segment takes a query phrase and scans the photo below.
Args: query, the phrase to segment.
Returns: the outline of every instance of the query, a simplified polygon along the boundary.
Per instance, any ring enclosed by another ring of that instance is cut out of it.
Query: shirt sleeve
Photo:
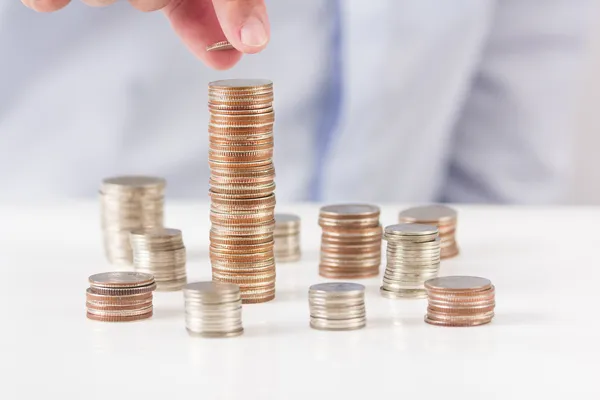
[[[452,148],[448,162],[448,172],[441,194],[441,201],[457,203],[485,203],[528,204],[561,202],[568,186],[571,161],[571,143],[575,125],[576,100],[583,66],[586,59],[590,30],[589,17],[597,10],[592,0],[499,0],[497,4],[492,25],[484,47],[479,65],[472,79],[470,89],[454,128]]]

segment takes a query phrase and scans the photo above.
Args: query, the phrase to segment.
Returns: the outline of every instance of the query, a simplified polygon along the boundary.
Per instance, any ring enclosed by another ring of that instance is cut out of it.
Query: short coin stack
[[[137,176],[122,176],[104,179],[100,190],[102,227],[103,231],[105,252],[107,259],[112,263],[118,265],[132,265],[132,251],[129,240],[129,232],[134,229],[163,227],[163,218],[164,191],[166,184],[164,179],[155,177]]]
[[[439,235],[441,240],[441,258],[444,259],[453,257],[459,254],[459,249],[455,239],[457,223],[457,211],[451,208],[443,205],[429,205],[425,206],[414,207],[400,212],[399,223],[415,223],[438,226]]]
[[[437,277],[440,264],[440,242],[437,228],[429,225],[415,224],[399,224],[386,227],[384,231],[384,238],[387,242],[387,264],[382,286],[379,292],[386,298],[400,298],[404,297],[415,298],[422,298],[426,297],[424,282],[429,279]]]
[[[432,279],[425,282],[428,298],[428,307],[425,322],[435,325],[448,326],[475,326],[490,323],[494,316],[495,302],[495,288],[488,279],[478,277],[462,276],[450,276]]]
[[[275,214],[274,248],[276,261],[281,262],[292,262],[297,261],[301,258],[300,239],[300,217],[292,214]]]
[[[273,245],[275,194],[275,172],[272,160],[273,150],[273,126],[274,122],[272,82],[265,80],[234,80],[215,81],[209,84],[209,101],[210,121],[209,126],[210,146],[209,151],[211,211],[210,254],[214,281],[237,284],[240,288],[243,303],[259,303],[271,300],[275,297],[275,265]]]
[[[381,247],[382,229],[379,222],[380,210],[377,206],[362,204],[341,204],[325,206],[320,209],[319,224],[322,228],[322,235],[319,272],[321,276],[334,279],[356,279],[377,276],[381,262]]]
[[[94,320],[106,322],[124,322],[145,319],[151,317],[153,313],[153,292],[156,287],[153,276],[148,274],[132,272],[107,272],[93,275],[89,277],[90,286],[86,292],[86,300],[87,318]]]
[[[186,249],[183,242],[181,231],[176,229],[161,228],[146,230],[135,230],[131,232],[130,237],[131,244],[133,251],[133,263],[135,271],[152,274],[155,279],[158,291],[172,291],[179,290],[187,283],[186,266]]]
[[[309,290],[309,298],[310,326],[315,329],[324,330],[353,330],[363,328],[366,324],[365,291],[365,287],[361,284],[341,282],[325,283],[312,285]]]
[[[187,285],[183,288],[185,307],[185,315],[186,327],[190,335],[204,337],[231,337],[241,335],[243,331],[242,320],[242,302],[239,287],[233,284],[214,282],[195,282]]]

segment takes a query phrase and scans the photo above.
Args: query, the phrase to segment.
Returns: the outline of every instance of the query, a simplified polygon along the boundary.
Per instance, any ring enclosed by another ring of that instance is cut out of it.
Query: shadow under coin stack
[[[451,208],[443,205],[429,205],[410,208],[399,213],[399,223],[416,223],[428,225],[433,225],[438,227],[439,235],[441,242],[441,258],[446,259],[459,255],[459,249],[455,239],[457,223],[457,211]]]
[[[379,222],[380,210],[377,206],[361,204],[326,205],[320,209],[319,224],[322,228],[322,235],[319,272],[321,276],[334,279],[357,279],[378,276],[381,262],[381,247],[382,229]]]
[[[274,248],[275,256],[277,262],[293,262],[297,261],[301,258],[300,239],[300,217],[292,214],[275,214]]]
[[[365,291],[365,287],[361,284],[341,282],[334,282],[332,283],[324,283],[312,285],[309,289],[309,298],[310,326],[315,329],[322,330],[353,330],[363,328],[366,324]]]
[[[231,337],[243,334],[242,317],[242,303],[238,285],[216,282],[195,282],[187,285],[183,288],[185,307],[185,318],[187,331],[191,336],[210,337]]]
[[[462,276],[450,276],[432,279],[425,282],[428,298],[428,307],[425,322],[435,325],[463,327],[487,324],[493,319],[495,306],[495,288],[488,279],[478,277]]]
[[[147,229],[163,227],[164,210],[164,191],[166,184],[164,179],[155,177],[135,176],[123,176],[121,177],[108,178],[104,180],[100,191],[101,207],[101,215],[105,252],[106,256],[110,263],[118,265],[131,265],[133,260],[129,237],[130,231],[136,229]]]
[[[273,97],[273,84],[267,80],[233,80],[214,81],[209,84],[209,102],[210,120],[209,127],[210,145],[209,150],[211,211],[210,252],[213,281],[239,284],[243,303],[261,303],[275,298],[275,265],[273,245],[275,194],[275,169],[272,161],[274,112],[272,107]]]
[[[384,231],[384,238],[387,242],[387,263],[382,285],[380,291],[383,297],[392,298],[423,298],[427,296],[424,287],[424,282],[438,275],[440,264],[440,241],[436,227],[428,225],[414,224],[399,224],[386,227]]]
[[[149,230],[135,230],[131,232],[130,239],[133,252],[133,261],[134,269],[138,272],[150,273],[154,276],[157,286],[157,291],[174,291],[179,290],[187,283],[186,266],[186,249],[183,242],[181,231],[176,229],[161,228]]]
[[[93,275],[89,277],[90,286],[86,292],[86,298],[87,318],[94,320],[106,322],[125,322],[145,319],[151,317],[153,313],[153,292],[156,288],[153,276],[145,273],[129,272],[107,272]]]

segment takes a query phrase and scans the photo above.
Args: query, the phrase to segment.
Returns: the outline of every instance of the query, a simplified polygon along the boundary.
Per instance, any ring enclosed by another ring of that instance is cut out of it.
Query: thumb
[[[257,53],[266,47],[270,37],[270,26],[265,5],[263,0],[212,0],[217,17],[224,33],[229,42],[238,50],[244,53]]]

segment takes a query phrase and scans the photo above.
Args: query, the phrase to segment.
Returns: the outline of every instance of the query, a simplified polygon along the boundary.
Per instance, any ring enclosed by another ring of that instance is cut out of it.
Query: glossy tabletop
[[[491,279],[496,288],[496,316],[490,325],[472,328],[446,328],[427,325],[423,320],[427,300],[389,300],[379,296],[381,277],[357,281],[366,285],[367,328],[343,333],[319,331],[309,329],[308,286],[328,280],[317,276],[320,233],[317,223],[318,205],[278,205],[277,212],[297,213],[302,219],[302,261],[277,265],[277,298],[270,303],[243,306],[244,336],[228,339],[207,339],[188,337],[185,326],[182,292],[155,293],[155,315],[149,320],[130,323],[102,323],[85,319],[85,294],[89,274],[112,270],[103,255],[98,203],[73,203],[45,205],[7,204],[0,205],[0,270],[2,274],[0,348],[0,399],[41,398],[108,399],[376,399],[438,398],[443,399],[536,399],[563,395],[599,398],[600,324],[595,316],[600,304],[600,262],[598,258],[600,209],[456,206],[459,212],[457,239],[462,254],[441,264],[440,275],[476,275]],[[208,205],[200,203],[166,203],[166,225],[182,230],[188,253],[188,276],[190,281],[211,279],[208,257]],[[382,205],[382,225],[394,224],[403,205]]]

